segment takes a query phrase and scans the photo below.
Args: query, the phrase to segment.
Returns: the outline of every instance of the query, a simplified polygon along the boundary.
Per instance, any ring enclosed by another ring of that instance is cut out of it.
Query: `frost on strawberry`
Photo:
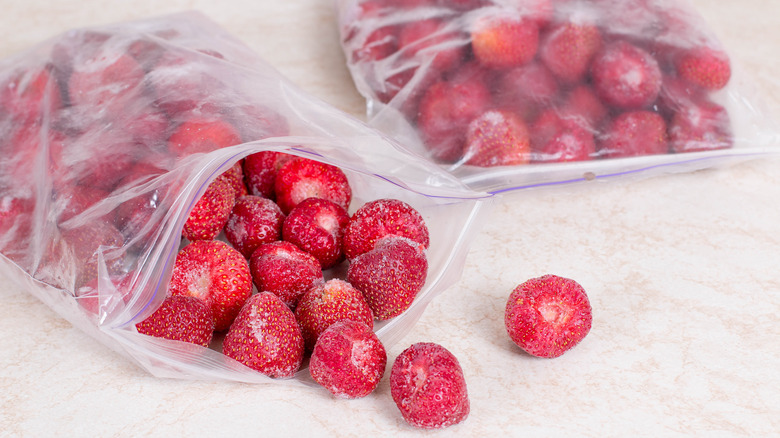
[[[341,169],[332,165],[301,157],[297,157],[283,164],[276,175],[275,184],[275,192],[277,203],[285,214],[289,214],[291,210],[301,202],[311,197],[326,199],[348,210],[352,197],[352,191],[347,177]]]
[[[376,319],[385,320],[398,316],[409,308],[424,285],[427,277],[428,264],[424,249],[422,245],[407,238],[395,236],[388,236],[379,241],[373,249],[356,257],[351,262],[347,272],[347,281],[362,292]]]
[[[227,329],[252,292],[252,282],[248,263],[241,253],[222,241],[212,240],[203,240],[193,242],[183,248],[177,255],[168,289],[170,294],[192,296],[200,299],[211,307],[215,322],[215,330],[222,331]]]
[[[282,241],[261,244],[253,253],[249,262],[252,279],[258,290],[271,292],[278,296],[283,302],[292,308],[296,306],[300,298],[312,287],[323,282],[323,274],[319,262],[312,256],[291,243]]]
[[[236,201],[236,191],[227,179],[218,176],[209,186],[193,207],[189,213],[182,232],[183,237],[191,241],[200,240],[210,240],[215,238],[225,226]]]
[[[336,322],[347,320],[359,322],[372,329],[374,320],[372,312],[362,293],[347,282],[339,279],[332,279],[325,283],[313,286],[301,297],[295,309],[296,318],[300,324],[306,345],[307,351],[311,351],[315,343],[323,331]]]
[[[387,357],[385,349],[381,342],[369,326],[355,321],[345,320],[330,325],[319,337],[313,350],[309,364],[309,371],[313,379],[336,397],[349,399],[363,397],[374,391],[384,374],[387,362]]]
[[[397,199],[386,198],[367,202],[354,213],[344,233],[344,251],[347,258],[352,259],[374,248],[378,241],[387,236],[396,236],[408,238],[420,244],[426,250],[430,244],[429,231],[421,214],[410,205]]]
[[[238,199],[228,217],[224,230],[226,239],[248,259],[259,245],[280,240],[283,225],[285,218],[281,210],[272,200],[256,196],[247,195]]]
[[[342,207],[330,201],[319,198],[308,198],[296,206],[284,220],[282,230],[283,240],[294,244],[317,259],[323,269],[328,269],[338,264],[344,259],[343,246],[343,239],[344,231],[350,221],[350,217]]]
[[[406,421],[413,426],[428,429],[442,429],[462,422],[468,417],[470,406],[465,378],[461,367],[457,359],[450,351],[438,344],[421,342],[412,345],[401,353],[395,360],[391,369],[390,380],[391,396]]]
[[[553,275],[546,275],[538,278],[531,279],[517,286],[507,300],[505,312],[505,326],[512,341],[525,351],[534,356],[548,358],[558,357],[578,344],[590,332],[592,321],[592,309],[585,289],[573,280]]]
[[[261,292],[248,299],[231,326],[223,342],[223,354],[272,378],[291,378],[300,367],[304,353],[304,341],[299,327],[291,310],[275,295],[269,292]]]

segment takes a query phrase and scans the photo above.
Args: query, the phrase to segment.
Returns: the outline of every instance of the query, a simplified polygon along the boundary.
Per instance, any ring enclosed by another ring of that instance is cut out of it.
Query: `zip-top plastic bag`
[[[338,0],[340,31],[347,64],[359,92],[366,97],[369,124],[397,138],[402,144],[440,164],[473,188],[495,192],[628,175],[651,175],[663,172],[692,170],[777,152],[780,138],[774,123],[745,74],[733,65],[726,51],[699,16],[686,2],[665,0],[403,0]]]
[[[338,167],[346,176],[352,191],[349,215],[371,200],[389,198],[403,201],[420,213],[430,231],[427,280],[408,309],[394,318],[374,323],[375,332],[388,347],[401,338],[418,319],[428,302],[458,280],[469,244],[492,197],[471,190],[443,170],[420,157],[411,155],[376,131],[328,105],[301,92],[235,38],[196,12],[67,32],[0,63],[0,230],[0,264],[6,277],[17,281],[67,320],[157,376],[261,382],[276,381],[221,354],[221,333],[215,334],[209,348],[139,333],[135,326],[153,314],[166,297],[177,255],[189,242],[181,236],[191,210],[219,175],[235,170],[250,155],[265,151],[281,152]],[[346,261],[324,272],[325,278],[342,278]],[[308,381],[302,367],[290,382]],[[223,232],[215,239],[226,241]]]

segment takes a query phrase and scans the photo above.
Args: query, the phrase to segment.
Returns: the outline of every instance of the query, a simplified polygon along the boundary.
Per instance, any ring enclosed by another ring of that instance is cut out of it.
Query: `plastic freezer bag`
[[[348,66],[359,92],[366,97],[369,123],[392,135],[408,147],[440,164],[472,187],[493,192],[625,175],[691,170],[778,151],[778,132],[747,78],[736,67],[706,24],[684,1],[658,0],[406,0],[338,0],[341,39]]]
[[[409,330],[430,301],[458,279],[468,247],[491,197],[471,190],[439,168],[405,151],[362,123],[299,91],[237,40],[196,12],[69,32],[0,63],[0,150],[0,240],[4,275],[14,279],[64,317],[111,348],[131,357],[155,376],[264,382],[271,379],[223,355],[216,339],[209,348],[139,334],[135,325],[150,315],[164,299],[178,250],[187,243],[181,232],[191,208],[215,178],[228,171],[247,156],[260,151],[279,151],[338,166],[347,176],[353,192],[349,214],[369,200],[396,197],[418,210],[430,229],[427,281],[410,308],[398,317],[374,324],[376,333],[387,346],[395,342]],[[191,142],[172,141],[173,133],[185,125],[207,127],[208,134],[191,136]],[[300,370],[293,381],[305,380]]]

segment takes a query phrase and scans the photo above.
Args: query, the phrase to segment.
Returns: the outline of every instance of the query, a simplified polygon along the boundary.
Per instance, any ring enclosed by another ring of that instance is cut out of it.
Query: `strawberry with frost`
[[[220,176],[210,183],[208,187],[192,208],[188,215],[182,231],[182,236],[191,241],[200,240],[210,240],[215,238],[225,226],[236,201],[236,195],[235,190],[229,181],[224,177]]]
[[[595,90],[599,96],[606,104],[619,109],[640,109],[648,106],[654,102],[658,96],[662,85],[661,70],[656,60],[650,53],[636,45],[623,40],[617,40],[607,45],[595,55],[591,65],[591,75]]]
[[[405,237],[387,236],[377,242],[373,249],[356,257],[351,261],[347,273],[347,281],[362,292],[375,318],[379,320],[386,320],[399,315],[409,308],[426,281],[428,265],[424,247],[420,244]]]
[[[309,371],[313,379],[325,388],[335,396],[341,398],[356,398],[363,397],[371,393],[377,386],[385,372],[387,357],[385,349],[381,342],[369,326],[355,321],[345,320],[330,325],[319,337],[313,349],[309,365]]]
[[[289,214],[294,207],[304,200],[312,197],[326,199],[340,206],[345,210],[348,210],[352,196],[352,192],[347,177],[341,169],[332,165],[301,157],[297,157],[283,164],[277,173],[275,181],[275,192],[277,203],[285,214]]]
[[[272,200],[256,196],[247,195],[238,199],[229,215],[223,231],[229,243],[248,259],[260,244],[275,242],[280,239],[285,218],[281,210]]]
[[[413,426],[428,429],[440,429],[460,423],[468,417],[470,406],[465,378],[461,367],[457,359],[449,350],[438,344],[421,342],[412,345],[401,353],[394,361],[390,375],[390,388],[392,398],[406,421]]]
[[[193,242],[181,249],[177,255],[168,289],[170,294],[192,296],[200,299],[210,306],[214,316],[215,330],[222,331],[227,329],[252,292],[252,280],[247,260],[236,250],[224,242],[215,240],[202,240]]]
[[[296,157],[295,156],[275,151],[262,151],[246,157],[243,163],[243,172],[246,186],[249,194],[263,197],[271,199],[275,199],[275,184],[277,172],[288,161]]]
[[[269,292],[260,292],[247,300],[232,324],[223,342],[223,354],[239,362],[272,378],[291,378],[300,367],[304,353],[304,341],[299,327],[291,310],[275,295]]]
[[[317,198],[308,198],[297,205],[283,221],[282,234],[283,240],[294,244],[316,258],[324,270],[333,267],[344,259],[342,246],[344,230],[349,223],[350,218],[347,212],[340,206],[328,200]]]
[[[539,29],[536,21],[529,17],[523,17],[513,9],[507,8],[483,8],[480,15],[475,19],[471,29],[471,46],[475,57],[479,63],[487,68],[496,69],[505,69],[525,64],[534,58],[538,49]]]
[[[331,325],[339,321],[348,320],[359,322],[366,325],[369,329],[373,328],[373,315],[369,306],[361,292],[345,281],[337,279],[332,279],[325,283],[318,284],[310,288],[300,299],[295,310],[296,319],[301,327],[305,342],[307,351],[311,351],[320,334]]]
[[[465,164],[483,167],[527,164],[530,160],[530,141],[528,127],[522,119],[510,111],[492,110],[484,113],[470,122],[467,129],[466,140],[463,155]]]
[[[344,233],[344,251],[347,258],[352,259],[372,249],[380,239],[390,235],[408,238],[418,243],[426,250],[430,244],[429,231],[421,214],[409,204],[400,200],[389,198],[385,198],[367,202],[354,213]]]
[[[323,282],[323,274],[319,262],[312,256],[291,243],[282,241],[278,241],[260,245],[251,256],[249,263],[252,279],[258,290],[271,292],[278,296],[284,303],[292,308],[296,306],[300,298],[312,287]]]
[[[505,311],[505,326],[512,341],[529,354],[539,357],[552,358],[560,356],[575,346],[589,333],[592,322],[592,309],[585,290],[573,280],[553,275],[546,275],[541,277],[531,279],[517,286],[510,295],[507,301]]]

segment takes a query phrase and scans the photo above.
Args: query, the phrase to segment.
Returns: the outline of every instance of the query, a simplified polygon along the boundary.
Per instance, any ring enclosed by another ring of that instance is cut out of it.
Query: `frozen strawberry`
[[[239,252],[222,241],[210,240],[202,240],[193,242],[181,249],[177,255],[168,289],[169,294],[192,296],[200,299],[209,305],[213,313],[216,332],[226,330],[252,292],[252,282],[248,262]]]
[[[594,57],[591,67],[591,74],[595,90],[601,99],[607,104],[620,109],[639,109],[648,106],[653,103],[658,96],[662,83],[661,71],[654,57],[644,49],[622,40],[618,40],[607,45]]]
[[[387,198],[367,202],[354,213],[344,233],[344,253],[350,260],[373,249],[378,241],[385,237],[390,235],[408,238],[418,243],[427,249],[430,243],[429,232],[424,220],[420,213],[410,205],[400,200]]]
[[[88,185],[84,186],[67,185],[55,191],[53,202],[53,210],[58,214],[57,223],[61,225],[73,218],[83,213],[88,209],[104,199],[108,197],[109,193],[102,189]]]
[[[396,357],[390,372],[390,389],[392,398],[406,421],[413,426],[428,429],[440,429],[460,423],[466,419],[470,410],[466,381],[461,367],[456,357],[443,346],[433,343],[420,342],[413,344]]]
[[[68,94],[71,104],[83,106],[94,111],[104,109],[109,113],[122,111],[143,93],[143,81],[145,73],[140,64],[129,55],[121,53],[113,53],[103,50],[83,62],[76,64],[68,80]]]
[[[668,142],[666,121],[657,113],[643,110],[622,113],[616,117],[608,124],[600,135],[599,148],[599,154],[609,158],[659,154],[668,153]]]
[[[706,100],[688,105],[679,109],[672,118],[669,127],[669,142],[672,152],[693,152],[728,148],[733,145],[733,140],[728,112],[719,104]]]
[[[255,196],[248,195],[238,199],[229,216],[224,228],[225,236],[230,244],[249,259],[256,248],[262,244],[281,240],[282,226],[285,218],[280,208],[271,200]]]
[[[572,89],[566,96],[560,106],[559,111],[562,117],[576,119],[580,125],[592,131],[598,131],[602,122],[606,119],[609,113],[607,109],[601,102],[590,86],[583,84]]]
[[[480,64],[488,68],[497,69],[504,69],[522,65],[533,59],[537,51],[539,39],[539,29],[536,21],[530,18],[520,16],[514,10],[506,8],[485,8],[482,15],[476,19],[471,29],[471,45],[475,57]]]
[[[297,157],[283,164],[277,173],[275,183],[275,191],[277,203],[285,214],[289,214],[294,207],[304,200],[312,197],[326,199],[348,210],[353,195],[347,177],[342,170],[335,166],[301,157]]]
[[[332,325],[321,334],[313,350],[309,364],[309,371],[313,379],[336,397],[351,399],[363,397],[371,393],[377,386],[384,374],[387,362],[387,355],[384,346],[369,326],[353,321],[341,321]]]
[[[182,236],[191,241],[200,240],[210,240],[215,238],[225,226],[236,201],[235,191],[226,178],[219,177],[210,183],[206,190],[197,201],[189,213],[182,231]]]
[[[592,310],[585,290],[573,280],[553,275],[545,275],[525,282],[516,287],[508,298],[505,311],[505,326],[513,342],[528,353],[534,356],[548,358],[558,357],[578,344],[590,331],[592,320]]]
[[[600,31],[595,25],[587,23],[578,23],[567,21],[553,26],[547,33],[540,46],[540,57],[542,61],[553,74],[562,81],[569,84],[579,82],[586,74],[591,61],[602,46],[602,37]]]
[[[452,30],[450,24],[439,19],[432,18],[407,22],[402,27],[399,33],[399,52],[406,57],[419,59],[426,64],[430,61],[430,67],[438,72],[445,72],[458,65],[464,56],[465,45],[458,43],[458,39],[463,37],[456,32]]]
[[[409,308],[417,295],[424,285],[427,277],[428,262],[422,245],[407,238],[394,236],[388,236],[376,243],[374,249],[358,256],[351,261],[347,273],[347,281],[362,292],[376,319],[381,320],[386,320],[399,315]]]
[[[328,200],[317,198],[308,198],[296,206],[284,220],[282,231],[283,240],[294,244],[316,258],[324,270],[332,267],[344,260],[343,245],[343,237],[344,231],[350,220],[348,213],[340,206]]]
[[[252,279],[258,290],[271,292],[278,296],[287,305],[292,308],[296,306],[301,296],[314,286],[323,282],[323,274],[319,263],[314,257],[288,242],[278,241],[259,246],[252,255],[249,262]]]
[[[0,83],[0,114],[6,112],[21,123],[27,123],[45,114],[50,116],[64,105],[60,87],[53,74],[50,67],[44,66],[24,70],[12,75],[8,81]]]
[[[271,199],[275,199],[275,184],[277,172],[288,161],[296,157],[295,156],[275,151],[262,151],[246,157],[243,164],[243,172],[246,186],[250,195],[259,196]]]
[[[461,74],[449,81],[442,81],[430,86],[421,99],[417,123],[427,147],[429,151],[436,160],[447,162],[454,162],[461,158],[465,141],[466,127],[472,120],[486,110],[491,100],[490,92],[485,83],[483,75],[473,68],[465,68],[466,74]]]
[[[729,81],[731,76],[731,69],[728,55],[723,51],[704,46],[700,46],[683,52],[676,61],[676,69],[679,76],[694,84],[698,85],[710,90],[718,90],[724,88]]]
[[[361,292],[345,281],[337,279],[332,279],[325,283],[318,284],[309,289],[300,299],[295,310],[295,314],[301,328],[307,351],[311,351],[320,334],[332,324],[339,321],[350,320],[365,324],[369,329],[373,329],[373,314]]]
[[[62,231],[62,240],[68,248],[74,259],[76,268],[75,288],[81,287],[96,278],[101,260],[105,264],[109,274],[120,273],[123,267],[124,253],[121,249],[125,242],[124,237],[111,222],[100,219],[90,221],[77,227],[67,229]]]
[[[249,299],[241,310],[230,328],[223,342],[223,354],[239,362],[272,378],[291,378],[300,367],[303,357],[303,338],[299,327],[291,310],[274,294],[267,292],[260,292]]]
[[[545,162],[563,162],[588,160],[595,157],[596,147],[593,134],[588,130],[581,119],[570,117],[564,117],[558,114],[555,109],[548,109],[539,116],[532,126],[532,143],[534,160]]]
[[[181,157],[196,153],[202,153],[209,152],[226,147],[237,145],[242,143],[241,137],[235,128],[229,123],[218,118],[192,118],[178,125],[168,140],[168,148],[174,154]]]
[[[524,121],[512,112],[497,110],[492,110],[484,113],[472,121],[468,126],[465,146],[463,156],[465,164],[483,167],[527,164],[530,159],[530,141],[528,129]]]
[[[196,297],[177,295],[172,295],[166,297],[154,313],[135,326],[139,333],[151,336],[190,343],[207,347],[212,339],[214,328],[214,322],[211,309],[206,303]]]
[[[538,62],[532,62],[522,66],[509,70],[499,77],[497,89],[494,94],[494,98],[500,107],[511,109],[525,120],[533,119],[540,108],[548,107],[558,94],[559,89],[558,82],[544,65]]]

